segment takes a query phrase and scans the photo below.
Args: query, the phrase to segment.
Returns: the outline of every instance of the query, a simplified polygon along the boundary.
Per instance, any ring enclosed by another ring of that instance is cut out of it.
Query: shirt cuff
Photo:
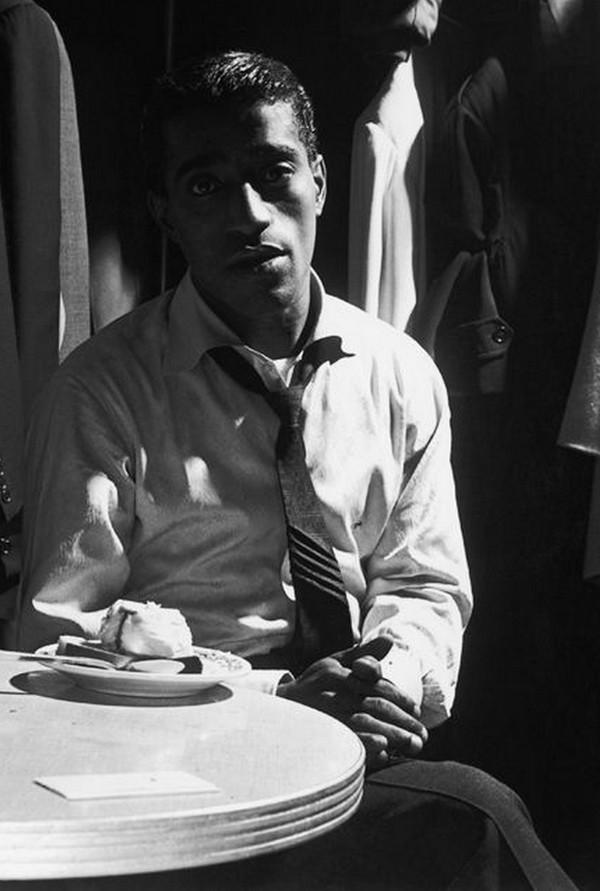
[[[275,695],[279,684],[294,680],[293,674],[286,670],[258,669],[253,669],[250,673],[232,681],[226,682],[231,686],[238,687],[264,693],[270,695]]]
[[[395,643],[380,661],[382,677],[392,683],[413,699],[416,705],[420,707],[423,699],[423,686],[419,661]]]

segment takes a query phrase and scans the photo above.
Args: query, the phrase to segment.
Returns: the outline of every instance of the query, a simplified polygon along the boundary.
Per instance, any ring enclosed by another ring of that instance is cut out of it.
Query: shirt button
[[[492,340],[497,344],[501,344],[505,342],[509,337],[509,332],[508,328],[504,325],[498,325],[493,331],[491,335]]]
[[[3,503],[10,503],[12,500],[12,498],[9,487],[5,484],[1,484],[0,487],[0,497]]]
[[[6,556],[11,552],[12,546],[11,540],[9,538],[1,537],[0,540],[0,556]]]

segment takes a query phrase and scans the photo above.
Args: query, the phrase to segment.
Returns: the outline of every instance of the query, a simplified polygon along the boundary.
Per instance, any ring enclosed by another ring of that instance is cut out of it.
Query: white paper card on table
[[[204,793],[218,791],[218,787],[206,780],[192,774],[181,771],[155,771],[147,772],[100,774],[88,774],[53,776],[36,778],[34,782],[68,799],[74,800],[138,796]]]

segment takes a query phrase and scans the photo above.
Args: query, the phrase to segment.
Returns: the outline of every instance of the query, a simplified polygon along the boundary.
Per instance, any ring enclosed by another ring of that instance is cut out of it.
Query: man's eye
[[[189,184],[190,191],[194,196],[201,197],[205,197],[213,193],[218,187],[217,181],[211,178],[196,178]]]
[[[262,173],[262,178],[265,183],[270,184],[276,184],[285,182],[292,176],[293,170],[288,164],[278,164],[266,168]]]

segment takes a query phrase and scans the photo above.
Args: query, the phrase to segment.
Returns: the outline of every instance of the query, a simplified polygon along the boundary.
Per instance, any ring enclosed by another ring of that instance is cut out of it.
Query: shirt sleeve
[[[25,549],[18,624],[19,646],[26,650],[55,641],[60,634],[96,635],[105,608],[122,594],[129,575],[128,551],[132,535],[135,491],[129,469],[133,457],[109,410],[76,379],[59,375],[50,385],[38,403],[27,438],[25,503],[24,514]]]
[[[413,369],[410,376],[410,390],[403,403],[404,422],[397,425],[404,439],[404,463],[400,490],[381,537],[367,564],[367,609],[363,623],[362,636],[365,641],[381,634],[391,635],[397,643],[385,674],[421,704],[422,719],[427,726],[436,726],[448,717],[453,702],[462,646],[462,635],[472,608],[471,588],[459,520],[450,460],[450,419],[445,387],[433,363],[417,347],[415,355],[421,367]]]
[[[280,684],[285,684],[295,680],[293,676],[288,670],[265,669],[253,669],[252,671],[236,680],[228,681],[229,686],[238,687],[264,693],[268,695],[277,695],[277,690]]]

